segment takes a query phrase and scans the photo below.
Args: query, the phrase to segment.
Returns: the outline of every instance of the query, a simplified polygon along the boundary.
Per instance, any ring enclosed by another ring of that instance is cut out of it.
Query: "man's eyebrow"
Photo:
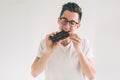
[[[67,20],[69,20],[65,17],[60,17]]]

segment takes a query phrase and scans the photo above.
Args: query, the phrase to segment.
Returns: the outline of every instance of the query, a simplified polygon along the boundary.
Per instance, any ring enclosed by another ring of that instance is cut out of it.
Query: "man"
[[[43,70],[45,70],[46,80],[93,80],[95,76],[95,69],[93,57],[92,49],[90,45],[88,40],[80,37],[79,35],[74,32],[79,28],[80,28],[80,23],[82,15],[81,8],[75,3],[69,2],[65,4],[64,3],[61,13],[59,18],[58,16],[58,23],[60,32],[62,30],[69,31],[69,37],[66,38],[55,43],[52,42],[50,38],[50,36],[54,36],[57,32],[51,33],[53,34],[48,34],[45,39],[41,41],[38,53],[36,58],[32,65],[32,75],[35,77],[39,75]]]

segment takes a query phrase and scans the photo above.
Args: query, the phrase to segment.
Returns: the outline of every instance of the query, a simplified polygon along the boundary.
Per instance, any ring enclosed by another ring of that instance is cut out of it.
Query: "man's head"
[[[61,17],[65,10],[71,11],[72,12],[76,12],[79,16],[79,22],[81,19],[82,15],[82,11],[80,7],[75,3],[74,2],[72,3],[73,2],[69,2],[65,4],[62,6],[61,14],[60,12],[60,17]]]
[[[59,16],[58,21],[60,28],[61,29],[62,29],[73,32],[78,28],[80,27],[80,23],[82,15],[82,13],[81,8],[75,3],[69,2],[67,3],[62,6],[62,10],[60,14],[60,18]]]

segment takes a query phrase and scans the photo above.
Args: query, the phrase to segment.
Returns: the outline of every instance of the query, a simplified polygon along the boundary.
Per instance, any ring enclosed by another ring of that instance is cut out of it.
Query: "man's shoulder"
[[[44,38],[40,40],[40,45],[43,46],[45,45],[45,38]]]
[[[85,43],[90,41],[89,38],[85,37],[83,37],[81,38],[84,43],[85,41]]]
[[[43,43],[45,42],[45,38],[43,38],[43,40],[42,38],[40,42]]]
[[[85,45],[87,47],[91,45],[90,40],[90,39],[86,37],[82,37],[82,44],[85,48]]]

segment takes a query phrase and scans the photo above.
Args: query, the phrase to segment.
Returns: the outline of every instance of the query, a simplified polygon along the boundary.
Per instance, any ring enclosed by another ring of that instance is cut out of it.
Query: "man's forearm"
[[[32,64],[32,75],[35,77],[43,71],[51,55],[51,53],[50,55],[47,51],[47,53],[43,53],[45,54],[35,62]]]
[[[93,63],[91,62],[93,61],[88,60],[85,55],[84,55],[82,51],[78,51],[78,53],[77,51],[80,63],[82,69],[84,74],[91,80],[93,80],[94,76],[95,78],[95,73],[96,71]]]

